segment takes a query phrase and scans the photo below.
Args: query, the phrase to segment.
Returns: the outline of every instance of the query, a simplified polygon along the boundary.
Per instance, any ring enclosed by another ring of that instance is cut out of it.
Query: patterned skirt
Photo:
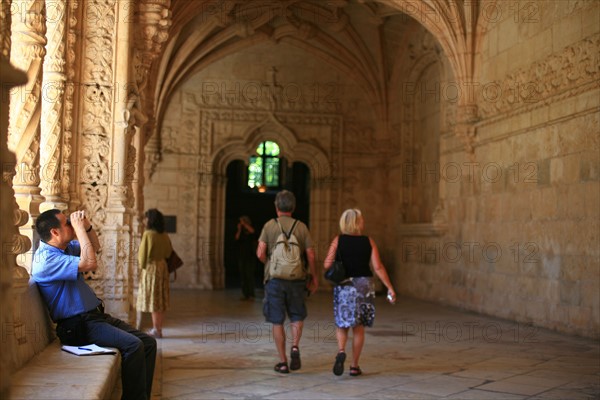
[[[368,277],[351,278],[351,283],[340,285],[334,287],[334,318],[336,326],[342,328],[348,328],[359,325],[363,325],[369,327],[373,326],[375,315],[375,308],[374,304],[375,292],[373,278]]]
[[[157,261],[150,261],[146,264],[146,268],[140,270],[138,295],[137,302],[137,310],[143,312],[149,312],[166,311],[169,306],[170,297],[169,284],[169,273],[165,259]]]

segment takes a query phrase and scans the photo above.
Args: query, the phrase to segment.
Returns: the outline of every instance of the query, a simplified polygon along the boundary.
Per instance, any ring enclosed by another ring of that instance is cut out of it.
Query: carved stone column
[[[81,95],[79,88],[79,70],[81,66],[79,61],[81,54],[77,44],[81,42],[80,36],[82,15],[83,9],[79,7],[79,1],[67,1],[66,4],[68,8],[66,21],[67,25],[64,72],[66,80],[64,98],[62,128],[62,140],[60,180],[61,184],[61,199],[68,203],[70,210],[79,209],[80,201],[77,191],[78,180],[73,179],[78,172],[75,167],[78,153],[72,151],[78,147],[79,135],[73,135],[73,130],[76,126],[78,114],[75,110],[77,110]]]
[[[42,81],[42,66],[45,53],[45,36],[46,31],[43,0],[13,1],[13,8],[19,12],[12,14],[11,28],[12,33],[11,62],[18,68],[27,72],[28,84],[11,92],[10,99],[10,109],[8,141],[9,150],[16,152],[16,174],[12,181],[18,206],[27,212],[30,218],[20,232],[33,239],[35,218],[39,215],[39,206],[44,198],[40,195],[39,158]]]
[[[40,207],[40,212],[50,209],[57,208],[63,210],[67,209],[67,204],[61,196],[61,177],[63,114],[63,106],[65,99],[65,84],[66,80],[65,69],[66,60],[65,55],[67,15],[67,0],[53,0],[47,7],[47,35],[48,41],[43,68],[44,72],[43,79],[41,126],[40,161],[40,186],[45,200]]]
[[[11,185],[14,174],[16,159],[15,155],[7,147],[8,136],[9,106],[7,101],[11,87],[27,83],[27,77],[25,73],[16,69],[9,63],[8,59],[10,52],[10,2],[3,1],[0,6],[0,159],[2,160],[3,174],[0,184],[0,212],[3,222],[0,226],[0,244],[2,251],[0,257],[0,323],[3,328],[12,326],[13,304],[13,296],[11,289],[14,274],[18,276],[28,276],[27,271],[17,265],[15,250],[17,243],[26,248],[29,239],[19,234],[16,225],[6,222],[11,221],[11,216],[20,216],[25,213],[18,210],[14,196],[14,191]],[[0,398],[9,398],[10,376],[10,367],[14,349],[5,342],[0,353]]]
[[[109,187],[106,211],[106,223],[104,231],[104,246],[111,251],[105,255],[107,274],[104,278],[105,301],[112,313],[124,320],[133,322],[132,304],[133,300],[133,274],[132,255],[133,249],[132,228],[133,208],[131,182],[128,178],[130,167],[130,146],[135,131],[137,99],[134,89],[134,85],[130,84],[132,75],[132,52],[130,51],[132,39],[132,21],[128,20],[128,16],[135,6],[133,0],[117,1],[115,28],[117,32],[115,45],[113,85],[116,91],[110,134],[111,138]]]
[[[111,177],[111,145],[112,119],[115,93],[114,82],[114,56],[115,50],[114,39],[116,18],[116,0],[88,0],[85,5],[85,16],[82,20],[82,40],[85,44],[82,54],[80,100],[77,104],[76,110],[79,133],[77,146],[78,152],[77,158],[79,170],[72,174],[78,178],[74,186],[78,192],[75,197],[81,201],[81,207],[89,212],[91,221],[99,237],[103,249],[99,259],[98,271],[89,274],[89,283],[100,297],[106,298],[105,292],[111,292],[111,288],[105,288],[104,276],[110,276],[117,280],[120,279],[115,270],[116,240],[107,240],[107,212],[108,190]],[[108,312],[113,312],[112,303],[107,301]]]

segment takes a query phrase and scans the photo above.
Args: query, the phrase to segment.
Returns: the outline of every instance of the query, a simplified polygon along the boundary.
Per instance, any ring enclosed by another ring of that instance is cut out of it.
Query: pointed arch
[[[308,166],[315,180],[331,176],[331,167],[327,156],[323,150],[312,144],[299,141],[292,129],[280,122],[273,114],[269,114],[264,120],[247,128],[242,135],[243,139],[232,141],[216,149],[212,160],[213,170],[219,174],[226,174],[227,165],[232,161],[242,159],[246,164],[250,156],[254,154],[257,147],[260,143],[268,140],[276,142],[280,146],[281,154],[288,163],[301,162]]]

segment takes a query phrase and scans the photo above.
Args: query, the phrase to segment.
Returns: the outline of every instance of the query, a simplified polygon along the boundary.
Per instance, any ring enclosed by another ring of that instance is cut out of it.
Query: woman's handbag
[[[183,265],[183,261],[182,260],[177,254],[174,249],[171,254],[166,260],[168,268],[169,273],[173,273],[174,272]]]
[[[333,284],[338,285],[346,279],[346,273],[345,268],[341,260],[336,260],[332,265],[325,273],[325,278]]]
[[[330,268],[325,271],[325,278],[333,284],[338,285],[346,279],[346,271],[342,261],[339,249],[339,238],[338,241],[338,248],[337,248],[335,261],[333,263]]]

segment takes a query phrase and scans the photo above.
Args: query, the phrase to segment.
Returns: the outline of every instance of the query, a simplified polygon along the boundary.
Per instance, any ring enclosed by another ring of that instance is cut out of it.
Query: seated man
[[[41,243],[34,255],[32,266],[32,278],[36,283],[43,299],[48,307],[52,320],[57,323],[57,334],[62,344],[73,345],[95,344],[119,349],[122,356],[122,377],[123,399],[150,399],[157,345],[155,339],[139,331],[122,321],[104,313],[102,302],[83,279],[83,272],[97,270],[96,252],[100,249],[98,238],[84,212],[79,210],[71,214],[69,219],[56,208],[42,213],[36,221],[36,229],[41,239]]]

